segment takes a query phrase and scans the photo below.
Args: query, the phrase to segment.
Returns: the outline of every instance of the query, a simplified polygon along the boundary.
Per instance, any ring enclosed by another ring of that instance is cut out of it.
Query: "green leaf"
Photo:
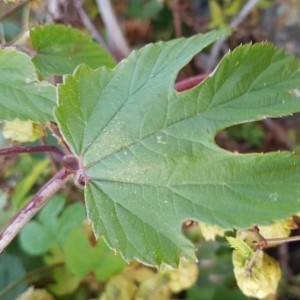
[[[248,45],[240,47],[225,57],[211,77],[193,89],[180,93],[174,91],[174,81],[179,70],[202,48],[222,36],[225,32],[213,32],[208,34],[151,45],[133,53],[112,71],[104,68],[94,71],[83,65],[59,87],[59,105],[55,113],[61,130],[72,151],[80,158],[89,181],[85,190],[85,196],[88,214],[97,236],[103,236],[112,249],[118,249],[127,260],[136,258],[149,264],[178,263],[180,256],[194,257],[194,247],[181,233],[182,221],[193,219],[227,228],[248,226],[254,223],[267,223],[284,217],[299,210],[300,192],[300,159],[291,153],[251,154],[243,155],[226,151],[216,145],[214,139],[217,132],[232,125],[261,119],[267,116],[274,117],[299,111],[300,62],[267,44]]]
[[[11,48],[4,49],[0,49],[0,120],[5,120],[10,121],[17,118],[21,120],[31,120],[37,122],[41,122],[53,120],[53,109],[56,105],[56,92],[55,87],[46,82],[38,81],[34,66],[28,56]]]
[[[0,296],[1,300],[7,300],[16,299],[20,294],[26,290],[27,284],[23,281],[18,284],[19,285],[13,286],[14,282],[15,283],[26,275],[25,270],[19,257],[12,255],[8,253],[2,253],[0,257]],[[14,287],[10,289],[7,288],[11,285]]]
[[[227,241],[228,241],[232,248],[233,248],[244,258],[248,258],[252,256],[254,252],[247,243],[240,239],[234,238],[235,237],[226,236]]]
[[[63,248],[66,259],[66,263],[67,267],[75,276],[82,277],[86,276],[89,272],[93,272],[98,280],[103,281],[107,281],[112,276],[120,272],[124,268],[126,264],[120,256],[113,253],[106,245],[103,241],[98,241],[97,245],[92,245],[84,231],[83,226],[71,231],[64,243]]]
[[[33,60],[36,67],[43,76],[71,74],[79,64],[84,63],[95,69],[101,66],[113,67],[116,64],[110,54],[100,47],[100,45],[94,42],[86,35],[79,30],[61,25],[53,25],[38,26],[30,31],[30,35],[33,47],[36,49],[37,53]]]
[[[64,263],[60,267],[53,269],[53,276],[54,282],[48,286],[50,291],[57,295],[61,295],[70,294],[74,292],[80,283],[80,278],[77,277],[68,270],[65,263],[65,258],[61,246],[53,245],[50,249],[49,253],[44,257],[44,261],[45,261],[47,265],[52,266],[58,263]]]
[[[23,229],[20,234],[19,239],[21,244],[24,251],[30,255],[42,255],[48,251],[54,239],[51,232],[42,224],[34,220],[28,223]]]
[[[31,221],[24,227],[20,233],[20,242],[24,250],[31,255],[40,255],[47,252],[53,244],[61,245],[64,241],[74,226],[82,223],[85,218],[84,206],[78,203],[70,205],[64,209],[63,213],[60,215],[65,203],[63,197],[59,196],[54,196],[47,204],[38,215],[36,220]]]

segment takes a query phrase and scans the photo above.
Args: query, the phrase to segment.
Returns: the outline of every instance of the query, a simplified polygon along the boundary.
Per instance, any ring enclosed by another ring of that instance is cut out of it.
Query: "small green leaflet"
[[[115,62],[111,55],[103,49],[95,42],[91,40],[89,36],[78,30],[73,28],[55,24],[38,26],[29,31],[33,47],[36,49],[37,53],[33,59],[33,62],[42,76],[57,75],[71,74],[79,64],[84,63],[95,69],[101,66],[111,67],[115,66]]]
[[[56,104],[56,91],[55,87],[48,83],[39,81],[33,64],[28,56],[11,48],[4,49],[0,49],[0,120],[5,120],[10,121],[16,118],[23,120],[31,120],[37,122],[41,122],[53,120],[53,109]]]
[[[128,260],[137,259],[151,265],[158,265],[162,263],[177,264],[180,256],[194,257],[194,246],[181,234],[182,221],[193,219],[227,228],[249,226],[255,223],[267,223],[299,211],[300,195],[300,158],[290,153],[250,154],[244,155],[232,153],[219,148],[215,143],[214,138],[218,131],[236,124],[293,113],[300,110],[300,62],[268,44],[259,44],[242,46],[225,56],[211,77],[193,89],[179,93],[174,90],[174,81],[179,71],[192,57],[206,46],[227,34],[224,30],[201,35],[148,45],[133,53],[113,70],[102,68],[95,71],[85,66],[80,66],[72,76],[68,76],[59,88],[59,104],[55,112],[58,123],[63,135],[74,154],[80,158],[90,180],[85,190],[85,197],[88,214],[97,236],[103,236],[111,248],[118,250]]]

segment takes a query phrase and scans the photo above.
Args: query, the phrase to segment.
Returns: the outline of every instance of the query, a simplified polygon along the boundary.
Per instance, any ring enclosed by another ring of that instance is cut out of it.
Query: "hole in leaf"
[[[264,152],[263,153],[281,150],[291,150],[294,148],[288,123],[289,118],[282,118],[278,119],[266,119],[262,121],[241,124],[230,127],[218,133],[215,139],[216,143],[223,149],[233,152],[243,153]]]
[[[206,47],[201,53],[194,56],[191,61],[178,72],[175,82],[175,90],[178,92],[183,92],[191,89],[198,85],[206,79],[209,75],[208,73],[205,73],[206,65],[206,60],[207,62],[206,55],[203,53],[208,50],[207,49]]]

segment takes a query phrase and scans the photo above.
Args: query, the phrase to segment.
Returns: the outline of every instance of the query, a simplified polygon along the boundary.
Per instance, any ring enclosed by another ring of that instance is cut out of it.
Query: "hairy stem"
[[[22,146],[0,149],[0,155],[10,155],[22,153],[32,153],[47,152],[51,152],[57,155],[60,161],[61,161],[64,155],[64,154],[58,147],[49,145],[40,145],[36,146]]]
[[[15,237],[28,222],[48,201],[56,192],[63,188],[66,181],[72,174],[68,172],[64,169],[62,169],[44,185],[41,188],[26,205],[22,209],[9,223],[0,235],[0,254],[6,248]]]

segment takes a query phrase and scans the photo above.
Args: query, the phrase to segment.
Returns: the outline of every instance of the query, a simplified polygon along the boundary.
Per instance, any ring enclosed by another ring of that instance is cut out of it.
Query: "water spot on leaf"
[[[297,97],[300,97],[300,90],[298,89],[294,89],[290,91],[291,94]]]
[[[278,201],[278,196],[279,196],[277,192],[273,192],[275,193],[270,193],[268,196],[270,200],[274,202]]]
[[[162,136],[157,136],[156,142],[159,144],[166,144],[166,141],[163,140]]]
[[[25,82],[28,84],[34,82],[35,81],[34,78],[30,77],[26,77],[28,78],[25,78]]]

